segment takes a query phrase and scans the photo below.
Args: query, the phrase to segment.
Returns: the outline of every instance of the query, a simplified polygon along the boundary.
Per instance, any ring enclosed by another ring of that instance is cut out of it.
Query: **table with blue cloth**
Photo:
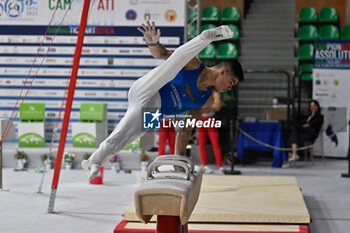
[[[278,147],[284,148],[284,141],[280,122],[241,122],[240,128],[254,138],[262,142],[273,146]],[[273,156],[272,167],[281,167],[282,163],[286,160],[286,155],[285,151],[274,149],[269,148],[257,143],[250,139],[241,132],[239,132],[237,143],[237,153],[238,157],[241,162],[243,161],[244,149],[252,149],[256,150],[273,152]]]

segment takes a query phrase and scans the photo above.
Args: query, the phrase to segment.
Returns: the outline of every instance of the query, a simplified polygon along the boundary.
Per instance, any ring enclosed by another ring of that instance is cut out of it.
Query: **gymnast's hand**
[[[149,47],[150,46],[157,46],[159,43],[160,34],[160,29],[156,30],[155,24],[153,20],[152,22],[152,26],[149,21],[147,21],[147,25],[142,24],[142,28],[138,27],[137,30],[141,32],[143,35]]]

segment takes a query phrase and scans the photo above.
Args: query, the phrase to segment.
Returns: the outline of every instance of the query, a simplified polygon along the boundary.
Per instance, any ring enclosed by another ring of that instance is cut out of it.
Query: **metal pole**
[[[341,177],[348,178],[350,178],[350,118],[348,122],[349,126],[348,130],[349,132],[349,137],[348,141],[349,139],[348,150],[347,156],[348,158],[348,173],[343,173],[342,172]]]
[[[236,119],[237,119],[237,109],[236,107],[239,100],[238,101],[238,96],[237,92],[239,89],[238,87],[234,88],[235,101],[232,99],[232,105],[231,111],[232,111],[229,118],[230,138],[231,144],[231,155],[232,159],[231,164],[231,169],[229,170],[224,170],[224,174],[227,175],[240,175],[241,173],[241,171],[235,170],[234,167],[234,158],[235,160],[234,154],[235,150],[233,142],[234,136],[234,131],[235,127],[232,125],[234,124]],[[233,99],[232,95],[231,93],[231,99],[232,97]]]
[[[301,74],[299,71],[298,76],[298,83],[299,81],[298,86],[298,116],[297,120],[300,121],[301,115],[301,88],[302,90],[301,85]]]
[[[2,143],[0,140],[0,189],[1,191],[3,187],[2,186]]]
[[[291,96],[292,94],[291,98],[292,102],[291,101],[292,109],[292,123],[294,124],[296,119],[295,116],[295,76],[293,72],[291,76],[290,74],[291,80],[290,79],[291,83],[291,91],[292,89]]]
[[[52,184],[50,198],[49,202],[48,213],[53,213],[54,205],[61,167],[63,153],[66,140],[66,136],[70,117],[71,109],[74,93],[79,65],[84,36],[87,23],[87,18],[90,4],[90,0],[85,0],[82,13],[77,42],[75,51],[72,71],[70,81],[67,98],[65,110],[61,132],[60,137],[59,145],[56,160],[54,174]]]
[[[290,112],[291,98],[290,86],[291,86],[290,82],[291,82],[289,73],[285,72],[287,73],[285,73],[288,78],[286,79],[288,79],[287,82],[287,119],[289,126],[290,124],[290,120],[291,116]]]

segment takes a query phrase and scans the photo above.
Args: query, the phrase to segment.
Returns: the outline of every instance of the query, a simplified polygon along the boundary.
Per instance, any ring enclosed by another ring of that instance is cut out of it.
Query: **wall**
[[[346,8],[346,19],[345,24],[349,25],[350,23],[350,1],[347,1]]]
[[[299,12],[301,8],[306,7],[313,7],[317,10],[318,16],[320,11],[320,10],[325,7],[332,7],[336,9],[337,10],[340,24],[340,27],[344,25],[346,21],[346,10],[347,0],[296,0],[296,22],[298,22]]]

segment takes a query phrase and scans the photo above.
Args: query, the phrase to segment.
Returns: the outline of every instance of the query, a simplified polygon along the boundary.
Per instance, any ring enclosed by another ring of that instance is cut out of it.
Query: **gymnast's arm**
[[[142,28],[138,27],[137,30],[141,32],[143,35],[146,41],[152,56],[158,59],[167,59],[173,52],[173,50],[167,50],[163,45],[159,43],[160,34],[160,29],[156,30],[156,26],[153,20],[152,24],[148,21],[147,20],[147,25],[141,24]]]
[[[173,50],[169,50],[165,48],[165,46],[160,43],[159,44],[160,33],[161,35],[160,29],[156,30],[156,27],[154,22],[152,22],[152,24],[148,21],[147,20],[147,25],[142,24],[142,28],[138,26],[137,30],[141,32],[143,35],[146,41],[151,54],[154,58],[161,59],[166,59],[175,51]],[[190,70],[199,68],[201,64],[199,60],[197,58],[193,58],[184,68]]]
[[[175,155],[185,155],[186,148],[190,138],[192,134],[193,129],[192,127],[189,127],[185,128],[179,128],[179,130],[176,137],[175,148]],[[201,107],[200,109],[191,110],[187,112],[186,111],[186,115],[190,115],[192,116],[191,118],[199,119],[203,112],[201,111]]]
[[[180,128],[178,132],[176,137],[175,148],[175,155],[184,155],[186,150],[187,145],[192,134],[193,127],[189,127],[187,128]],[[213,96],[210,96],[210,97],[206,103],[203,107],[186,112],[186,115],[190,115],[192,119],[194,118],[198,120],[204,112],[206,112],[213,102]]]

